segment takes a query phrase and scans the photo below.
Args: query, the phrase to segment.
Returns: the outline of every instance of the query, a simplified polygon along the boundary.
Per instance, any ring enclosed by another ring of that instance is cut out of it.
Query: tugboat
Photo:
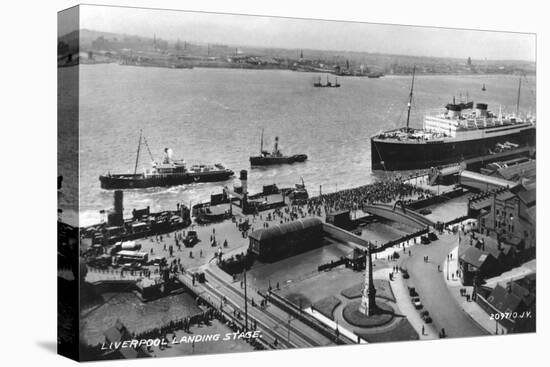
[[[162,163],[158,163],[154,160],[146,140],[140,130],[140,135],[135,165],[133,174],[108,174],[100,176],[101,188],[106,189],[126,189],[173,186],[202,182],[215,182],[226,181],[234,175],[234,172],[226,168],[222,164],[206,165],[194,165],[188,169],[184,160],[172,160],[172,151],[169,147],[164,149],[164,157]],[[137,172],[140,152],[142,141],[146,146],[152,161],[152,169],[142,173]]]
[[[275,137],[274,149],[271,153],[263,149],[263,128],[262,130],[261,140],[260,155],[258,156],[251,156],[250,161],[252,166],[272,165],[283,164],[289,164],[297,162],[302,162],[308,159],[307,155],[303,154],[299,154],[288,156],[283,155],[281,151],[279,150],[278,145],[279,138]]]
[[[321,76],[316,79],[314,79],[314,81],[313,86],[317,88],[337,88],[341,86],[338,82],[338,80],[339,79],[335,78],[335,83],[330,82],[328,75],[327,77],[326,84],[322,84],[321,80]]]
[[[314,81],[313,86],[316,87],[323,87],[323,84],[321,82],[321,77],[317,77],[319,78],[316,80],[314,78]]]

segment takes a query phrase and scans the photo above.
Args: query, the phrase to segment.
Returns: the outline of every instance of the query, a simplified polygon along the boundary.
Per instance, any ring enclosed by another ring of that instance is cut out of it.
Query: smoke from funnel
[[[172,150],[173,149],[167,148],[164,149],[165,153],[165,160],[167,161],[171,161],[173,152]]]

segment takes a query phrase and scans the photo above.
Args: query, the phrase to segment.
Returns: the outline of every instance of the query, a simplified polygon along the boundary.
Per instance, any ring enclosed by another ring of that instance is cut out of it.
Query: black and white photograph
[[[548,342],[547,241],[546,223],[547,131],[545,116],[548,24],[543,3],[463,0],[459,2],[389,0],[382,2],[335,1],[109,0],[85,2],[56,0],[49,2],[6,2],[2,14],[3,198],[2,317],[2,364],[64,367],[80,362],[104,365],[263,367],[300,366],[517,366],[542,364]]]
[[[536,135],[537,123],[536,34],[526,33],[92,5],[81,5],[58,12],[57,67],[58,97],[58,352],[80,361],[179,356],[536,333]]]

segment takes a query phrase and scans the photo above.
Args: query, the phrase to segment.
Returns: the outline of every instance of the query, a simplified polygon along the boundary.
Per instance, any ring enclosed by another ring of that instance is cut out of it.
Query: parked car
[[[424,315],[426,316],[422,316],[422,320],[423,319],[425,323],[430,324],[428,323],[432,323],[432,320],[430,316],[428,315]]]
[[[415,308],[418,309],[422,309],[423,307],[423,305],[420,300],[419,297],[414,297],[413,299],[412,297],[412,302]]]
[[[429,238],[427,237],[429,236],[421,236],[421,243],[425,245],[430,243],[431,242]]]
[[[438,239],[438,237],[435,232],[431,232],[427,234],[429,241],[434,241]]]
[[[417,297],[418,295],[417,291],[416,291],[415,287],[409,286],[408,289],[410,297]]]
[[[432,211],[430,209],[426,208],[422,209],[418,212],[423,215],[428,215],[432,213]]]

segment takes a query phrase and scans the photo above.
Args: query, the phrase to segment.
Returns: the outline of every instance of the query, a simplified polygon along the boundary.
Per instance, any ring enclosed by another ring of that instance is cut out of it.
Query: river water
[[[338,78],[341,88],[313,88],[312,81],[316,74],[287,71],[218,69],[165,69],[102,64],[80,66],[79,120],[80,124],[80,226],[100,221],[100,210],[112,207],[112,191],[100,189],[99,174],[133,172],[140,128],[146,138],[154,158],[160,161],[164,147],[172,148],[175,158],[184,158],[189,163],[222,163],[237,173],[242,169],[249,169],[249,192],[261,191],[262,185],[275,183],[281,187],[293,185],[303,178],[311,194],[318,194],[320,184],[325,192],[371,183],[380,173],[372,174],[370,166],[370,136],[382,130],[405,124],[407,103],[411,76],[388,76],[378,79],[352,77]],[[514,112],[517,98],[518,76],[422,76],[416,77],[411,126],[421,127],[424,115],[438,113],[454,97],[488,103],[491,111],[498,112],[500,104],[504,112]],[[152,211],[174,208],[177,202],[194,203],[207,200],[211,193],[218,193],[226,183],[205,183],[186,186],[125,191],[125,212],[151,205]],[[271,149],[274,137],[279,136],[281,150],[287,154],[305,153],[310,157],[306,163],[258,169],[249,167],[249,155],[259,153],[261,128],[265,130],[264,148]],[[521,110],[526,113],[535,111],[535,80],[524,78],[521,96]],[[138,171],[150,168],[150,159],[146,148],[142,146]],[[485,83],[487,91],[480,90]]]

